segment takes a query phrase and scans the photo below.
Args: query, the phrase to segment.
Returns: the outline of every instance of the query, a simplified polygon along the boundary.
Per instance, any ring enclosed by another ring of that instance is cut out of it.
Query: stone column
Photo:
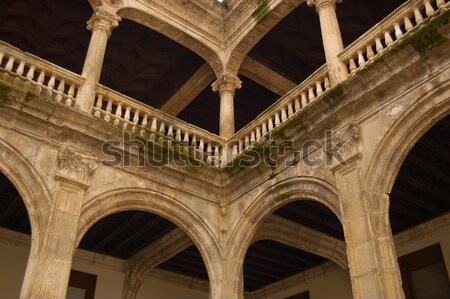
[[[117,27],[120,20],[120,17],[113,13],[108,12],[107,10],[101,7],[98,7],[88,22],[87,28],[92,31],[92,35],[83,68],[82,73],[84,80],[78,91],[76,99],[76,108],[87,113],[91,113],[95,101],[96,87],[99,81],[101,73],[107,42],[111,34],[113,28]]]
[[[333,154],[333,164],[331,168],[335,174],[341,210],[341,214],[347,249],[347,253],[354,298],[404,298],[397,258],[389,221],[389,198],[386,194],[382,194],[365,189],[363,183],[363,169],[360,164],[362,151],[359,139],[359,130],[356,125],[352,124],[335,136],[333,151],[328,153]]]
[[[241,88],[241,82],[237,76],[232,74],[223,74],[212,84],[212,88],[214,92],[219,92],[220,96],[220,136],[225,138],[229,138],[235,133],[234,112],[234,100],[235,90]]]
[[[314,5],[319,16],[324,49],[330,77],[331,85],[334,86],[346,79],[348,72],[346,67],[338,57],[338,56],[343,50],[343,44],[335,10],[335,2],[341,3],[343,0],[307,0],[308,7]]]
[[[40,233],[40,243],[33,247],[30,254],[20,298],[65,298],[67,289],[73,256],[75,252],[75,241],[77,234],[78,223],[85,189],[87,188],[90,177],[97,165],[94,161],[85,158],[63,147],[59,153],[55,181],[55,189],[53,193],[52,202],[45,230]]]
[[[238,263],[238,261],[234,259],[222,259],[221,261],[217,261],[216,265],[220,265],[220,279],[218,280],[210,279],[210,298],[215,299],[243,299],[243,271],[242,267],[243,263]]]

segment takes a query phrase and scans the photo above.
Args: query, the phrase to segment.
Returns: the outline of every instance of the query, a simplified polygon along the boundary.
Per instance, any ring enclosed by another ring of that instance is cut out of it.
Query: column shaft
[[[359,166],[355,165],[349,165],[336,173],[336,180],[339,196],[342,202],[341,207],[342,219],[347,247],[347,251],[354,298],[404,298],[399,270],[389,220],[388,200],[384,198],[370,198],[369,193],[362,188]]]
[[[328,66],[331,84],[334,86],[342,81],[347,77],[348,73],[347,69],[338,56],[343,50],[343,44],[335,9],[335,2],[342,2],[338,0],[308,0],[308,5],[315,5],[320,21],[321,30],[324,49],[326,60]]]
[[[64,298],[66,295],[72,260],[75,250],[75,241],[83,194],[78,187],[74,187],[69,184],[58,182],[54,196],[49,218],[45,231],[41,232],[40,240],[42,244],[33,244],[28,263],[20,298]]]
[[[103,64],[107,43],[108,40],[111,34],[111,30],[118,25],[119,17],[107,12],[100,8],[98,8],[88,23],[88,29],[92,30],[92,34],[82,72],[82,76],[84,80],[78,91],[76,101],[76,107],[80,110],[87,113],[91,113],[94,104],[96,92],[96,87],[99,81]]]

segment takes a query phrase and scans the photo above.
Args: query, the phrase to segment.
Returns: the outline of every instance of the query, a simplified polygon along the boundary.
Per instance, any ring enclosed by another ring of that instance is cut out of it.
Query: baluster
[[[162,121],[160,125],[159,133],[162,135],[166,135],[165,128],[165,123]]]
[[[236,157],[234,156],[238,155],[238,145],[233,145],[232,156],[232,157]]]
[[[126,130],[128,127],[130,120],[130,115],[131,107],[129,106],[127,106],[125,112],[124,118],[125,120],[123,124],[123,130]]]
[[[106,113],[104,117],[104,120],[109,123],[111,119],[112,106],[113,104],[112,99],[108,99],[108,101],[106,109]]]
[[[191,146],[195,148],[197,148],[197,143],[196,136],[197,135],[193,134],[191,142]]]
[[[369,44],[366,48],[366,52],[368,60],[372,59],[375,55],[375,53],[374,53],[372,48]]]
[[[377,53],[379,53],[383,51],[384,49],[384,47],[381,41],[381,38],[379,37],[377,37],[375,41],[376,41],[376,49]]]
[[[295,97],[294,106],[295,112],[296,114],[299,110],[300,111],[301,108],[300,95],[298,95]]]
[[[148,123],[148,115],[149,114],[145,113],[142,120],[141,124],[142,130],[141,128],[140,136],[144,138],[146,134],[146,130]],[[153,133],[153,137],[152,141],[155,137],[155,136]]]
[[[24,72],[25,65],[25,61],[21,60],[19,65],[16,71],[16,73],[20,76],[22,76]]]
[[[314,100],[315,98],[314,90],[313,87],[309,87],[308,94],[308,102],[310,102]]]
[[[288,117],[287,118],[287,114],[286,107],[283,107],[281,110],[281,122],[282,122],[286,121]]]
[[[97,101],[95,107],[94,117],[99,118],[101,116],[101,112],[100,111],[103,104],[103,94],[99,93],[97,99]]]
[[[181,132],[180,128],[177,128],[176,130],[175,137],[175,141],[180,142],[181,142]]]
[[[138,121],[139,123],[140,112],[137,108],[134,112],[133,121],[132,133],[135,134],[137,129]]]
[[[29,68],[26,76],[29,81],[33,81],[34,75],[36,68],[36,66],[35,65],[31,65]],[[1,61],[0,59],[0,63],[1,65]]]
[[[56,79],[54,75],[51,75],[51,76],[47,84],[46,89],[46,96],[50,98],[55,85]]]
[[[59,83],[58,89],[57,90],[57,94],[55,98],[57,102],[57,103],[61,103],[62,101],[62,96],[64,92],[65,88],[65,81],[63,78]]]
[[[362,50],[358,50],[357,52],[358,56],[358,64],[360,67],[365,65],[366,62],[364,56],[363,57],[363,52]]]
[[[239,148],[238,146],[239,149],[240,154],[244,149],[244,144],[242,140],[239,140]]]
[[[208,165],[212,165],[212,147],[210,143],[208,143],[207,148],[207,156],[206,161]]]
[[[273,121],[272,117],[269,117],[268,122],[268,132],[271,132],[274,128]]]
[[[412,22],[411,22],[409,17],[405,16],[404,19],[404,23],[406,31],[408,31],[412,29],[413,27],[413,26]]]
[[[393,42],[393,40],[389,32],[390,31],[385,31],[384,34],[385,44],[388,46],[392,44]]]
[[[189,145],[189,134],[190,133],[186,132],[185,131],[183,141],[182,143],[186,145]]]
[[[302,92],[301,95],[301,103],[302,107],[304,107],[308,104],[307,97],[305,92]]]
[[[325,76],[324,81],[325,91],[331,87],[330,81],[328,77],[329,76]]]
[[[355,61],[353,57],[352,56],[349,60],[349,69],[350,73],[354,73],[357,68]]]
[[[434,11],[434,10],[430,2],[430,0],[425,0],[424,2],[426,14],[428,17],[432,15],[433,15]]]
[[[294,103],[290,102],[288,104],[288,117],[290,117],[294,115],[294,109],[293,104]]]
[[[398,39],[403,36],[403,33],[399,24],[400,23],[394,23],[395,35],[396,39]]]
[[[251,144],[255,143],[256,139],[256,136],[255,131],[252,131],[251,133],[250,142]]]
[[[316,81],[315,83],[316,87],[316,93],[318,97],[320,95],[323,94],[323,89],[320,81]]]
[[[199,145],[198,150],[200,155],[199,160],[203,161],[204,155],[204,139],[201,138],[199,142]]]
[[[275,120],[274,124],[275,122],[275,126],[276,128],[279,124],[280,126],[281,121],[280,120],[280,113],[277,111],[275,114]]]
[[[153,132],[157,132],[157,119],[158,118],[154,117],[152,119],[151,127],[150,125],[150,130]]]
[[[265,136],[268,132],[267,123],[265,122],[263,122],[262,127],[262,136]]]
[[[416,24],[418,24],[423,21],[423,17],[419,9],[417,8],[415,8],[414,11],[414,15]]]
[[[168,138],[169,136],[169,139],[173,139],[174,135],[173,137],[173,125],[169,125],[167,135]]]
[[[215,156],[214,162],[214,166],[216,167],[220,166],[220,155],[219,146],[217,145],[215,146],[214,147],[214,158]]]
[[[246,135],[244,139],[243,149],[246,149],[250,144],[250,140],[248,135]]]
[[[12,71],[14,64],[15,58],[12,56],[10,56],[5,67],[6,70],[8,71]]]
[[[68,91],[68,96],[65,104],[70,107],[72,107],[74,100],[75,88],[75,84],[71,84]],[[101,110],[101,107],[100,108]]]
[[[117,106],[115,114],[115,119],[113,124],[116,126],[118,126],[120,122],[120,118],[122,117],[122,105],[120,102]]]
[[[261,132],[261,128],[262,127],[258,126],[256,128],[256,140],[259,140],[262,136]]]
[[[40,94],[43,88],[43,85],[45,78],[46,75],[44,70],[41,70],[37,81],[38,85],[36,89],[36,93],[39,94]]]
[[[439,8],[445,5],[445,1],[443,0],[436,0],[437,9],[438,8]]]

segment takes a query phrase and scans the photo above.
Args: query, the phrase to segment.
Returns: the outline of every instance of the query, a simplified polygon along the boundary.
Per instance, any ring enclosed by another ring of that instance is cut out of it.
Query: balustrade
[[[386,50],[391,47],[404,37],[405,35],[414,30],[422,23],[441,9],[449,6],[449,0],[417,0],[406,2],[398,8],[389,16],[367,32],[343,51],[339,56],[342,61],[347,65],[348,70],[351,75],[366,65]]]

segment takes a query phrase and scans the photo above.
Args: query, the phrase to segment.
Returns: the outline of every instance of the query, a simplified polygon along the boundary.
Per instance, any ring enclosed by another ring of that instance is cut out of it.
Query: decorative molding
[[[331,135],[330,138],[326,141],[327,145],[325,151],[331,158],[332,163],[331,170],[334,172],[340,168],[345,166],[354,161],[362,157],[362,152],[360,140],[360,130],[359,126],[355,123],[349,123],[346,127],[339,131],[335,135]]]
[[[109,11],[102,7],[97,7],[96,11],[93,14],[87,23],[87,29],[93,31],[98,29],[103,30],[110,36],[112,32],[112,30],[118,26],[121,19],[117,14],[109,12]]]
[[[233,92],[237,89],[240,89],[242,86],[242,82],[236,75],[228,73],[225,73],[218,77],[218,78],[211,86],[214,92],[218,92],[221,93],[225,91]]]
[[[60,150],[57,157],[57,161],[56,178],[66,180],[75,183],[84,187],[88,187],[90,182],[91,177],[94,172],[98,166],[96,159],[94,157],[90,157],[79,154],[76,153],[65,146],[63,146]]]

